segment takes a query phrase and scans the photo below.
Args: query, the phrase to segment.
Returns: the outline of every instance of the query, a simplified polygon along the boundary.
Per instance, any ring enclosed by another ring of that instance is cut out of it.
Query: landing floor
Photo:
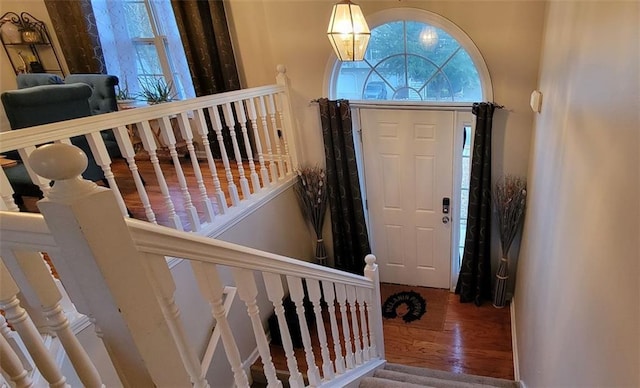
[[[457,295],[449,293],[443,331],[416,328],[409,324],[399,329],[397,325],[384,324],[386,358],[389,362],[455,372],[509,379],[514,378],[511,336],[510,307],[496,309],[488,302],[478,308],[472,303],[461,304]],[[410,287],[415,289],[420,287]]]

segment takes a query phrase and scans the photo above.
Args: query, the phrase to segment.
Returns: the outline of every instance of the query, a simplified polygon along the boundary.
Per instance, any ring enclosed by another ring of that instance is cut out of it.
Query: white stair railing
[[[70,139],[77,136],[85,136],[95,162],[102,170],[106,181],[116,197],[119,210],[124,217],[129,216],[127,200],[135,202],[135,208],[143,209],[144,217],[150,222],[208,235],[222,222],[228,221],[230,216],[218,221],[217,216],[233,211],[240,212],[265,194],[265,188],[272,190],[281,185],[290,183],[294,177],[291,166],[297,162],[292,140],[295,136],[288,106],[288,91],[284,67],[278,68],[277,84],[93,116],[0,133],[0,152],[18,151],[31,181],[47,196],[50,182],[34,173],[27,158],[36,146],[51,142],[70,143]],[[113,163],[101,134],[105,130],[112,130],[129,171],[113,172]],[[7,209],[17,208],[12,198],[13,190],[7,179],[6,173],[3,168],[0,172],[0,195]],[[149,193],[144,183],[145,179],[157,183],[161,196]],[[117,184],[127,180],[133,181],[135,191],[123,193]],[[218,177],[217,165],[224,167],[224,184]],[[149,166],[143,177],[139,172],[142,165]],[[267,161],[262,151],[262,143],[267,145]],[[214,152],[211,148],[213,142],[220,149]],[[172,191],[172,185],[177,185],[178,191]],[[228,193],[230,208],[224,193]],[[267,174],[267,167],[271,169],[272,175]],[[258,102],[260,114],[255,110]]]
[[[250,319],[254,339],[261,357],[269,386],[280,387],[258,307],[263,301],[274,306],[287,358],[291,386],[304,386],[299,370],[305,370],[311,386],[341,386],[383,364],[382,322],[377,303],[372,303],[379,290],[375,258],[370,254],[366,259],[365,276],[359,276],[281,256],[123,217],[118,214],[118,198],[110,191],[76,177],[83,170],[81,155],[69,145],[47,145],[33,152],[30,162],[38,173],[56,182],[46,199],[38,204],[42,215],[26,215],[14,212],[0,212],[0,233],[4,254],[13,250],[48,251],[72,300],[80,311],[94,320],[121,379],[126,386],[208,386],[206,365],[201,364],[183,329],[183,319],[174,301],[175,284],[165,257],[183,258],[191,264],[202,295],[210,304],[237,387],[247,387],[249,383],[236,341],[235,328],[230,319]],[[238,294],[246,307],[246,316],[227,318],[223,304],[224,283],[218,271],[221,266],[231,269]],[[285,300],[284,278],[294,304],[305,353],[305,360],[297,360],[292,349],[291,327],[282,311]],[[1,294],[0,303],[8,307],[10,321],[23,313],[13,309],[15,288]],[[256,283],[255,274],[265,280],[266,294],[262,293]],[[62,383],[51,370],[49,379],[56,384]],[[18,379],[21,373],[12,365],[7,366]],[[40,371],[49,368],[34,357]],[[340,321],[335,313],[336,304],[340,309]],[[56,304],[55,296],[46,305]],[[306,368],[301,368],[298,362],[306,362]]]

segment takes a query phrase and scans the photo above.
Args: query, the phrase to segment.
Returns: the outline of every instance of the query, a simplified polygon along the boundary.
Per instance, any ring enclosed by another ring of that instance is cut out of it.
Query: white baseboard
[[[524,384],[520,380],[519,363],[518,348],[517,335],[515,315],[515,296],[511,297],[510,308],[511,331],[512,343],[513,364],[514,368],[514,381],[520,381],[523,388],[524,388]]]

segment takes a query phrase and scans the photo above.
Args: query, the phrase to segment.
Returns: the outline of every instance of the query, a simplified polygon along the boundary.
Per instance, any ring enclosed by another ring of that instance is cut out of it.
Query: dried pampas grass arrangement
[[[498,180],[495,185],[493,193],[493,199],[496,212],[498,216],[498,224],[501,243],[502,255],[496,275],[497,279],[495,288],[493,306],[500,308],[506,306],[506,295],[507,283],[509,275],[509,264],[508,253],[513,242],[522,224],[525,212],[527,191],[526,190],[526,179],[517,176],[507,175]]]
[[[316,249],[315,254],[318,264],[326,265],[327,254],[325,245],[322,237],[322,233],[327,206],[328,196],[326,181],[326,175],[323,168],[316,166],[306,166],[298,169],[297,174],[299,179],[294,188],[299,203],[305,217],[311,224],[316,236]]]

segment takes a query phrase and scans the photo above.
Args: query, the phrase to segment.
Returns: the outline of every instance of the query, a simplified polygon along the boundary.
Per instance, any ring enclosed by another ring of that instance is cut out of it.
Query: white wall
[[[640,162],[639,108],[640,101],[639,2],[557,2],[549,3],[541,66],[540,89],[544,95],[542,110],[535,125],[530,173],[530,194],[516,290],[516,322],[521,377],[527,387],[640,387],[640,246]]]

